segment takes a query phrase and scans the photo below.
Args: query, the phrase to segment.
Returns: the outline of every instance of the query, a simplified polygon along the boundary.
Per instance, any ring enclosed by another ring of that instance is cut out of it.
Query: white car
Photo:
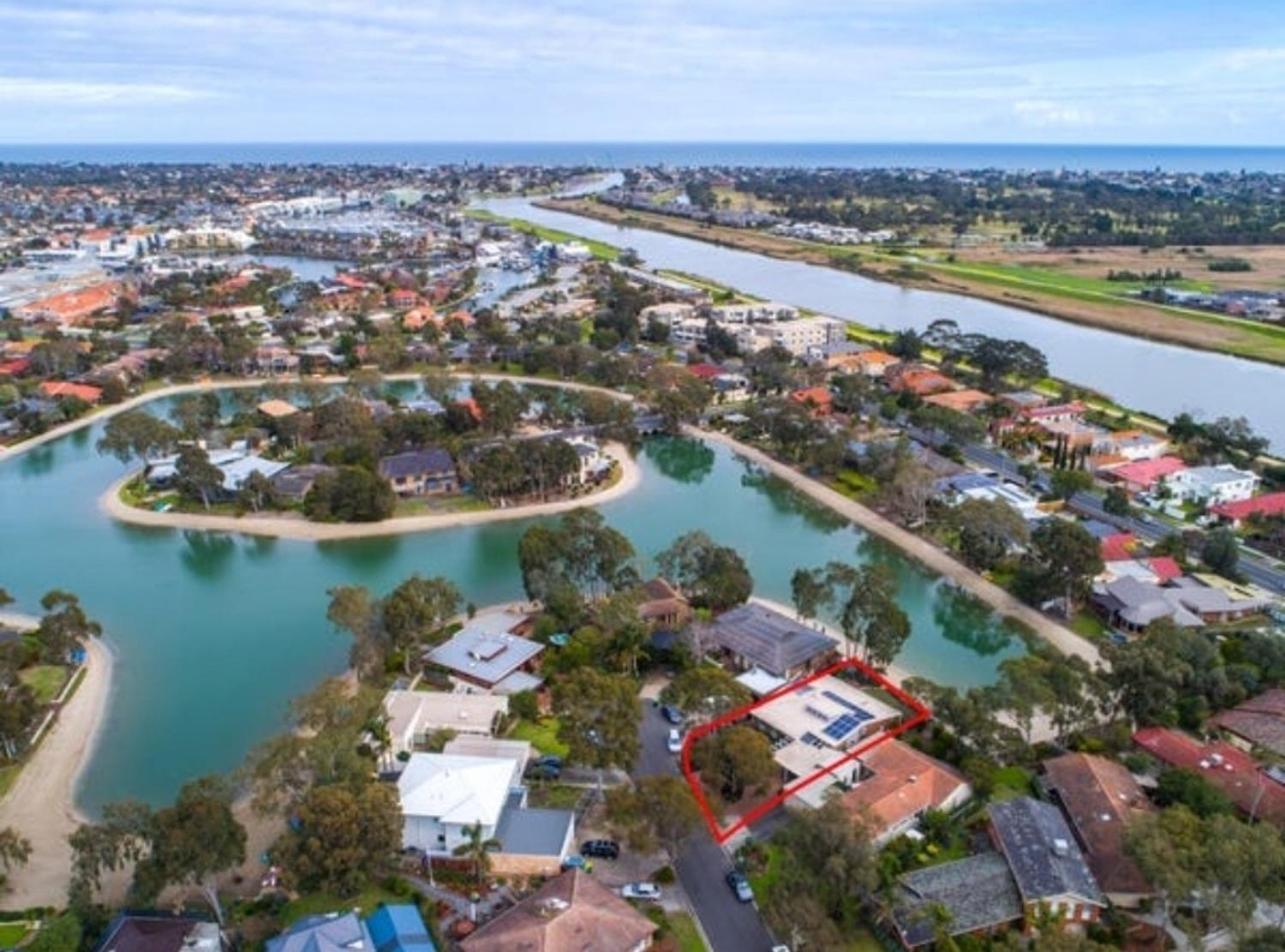
[[[620,893],[623,898],[635,900],[655,902],[661,900],[661,890],[658,885],[648,882],[628,883],[620,889]]]
[[[667,745],[667,749],[672,753],[679,753],[682,748],[682,737],[678,729],[671,729],[668,734]]]

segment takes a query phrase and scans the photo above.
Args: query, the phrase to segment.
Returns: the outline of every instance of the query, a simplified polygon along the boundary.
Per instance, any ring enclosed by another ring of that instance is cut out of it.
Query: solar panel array
[[[840,741],[853,731],[865,720],[870,718],[863,717],[855,713],[850,712],[841,715],[822,730],[826,735],[836,741]]]

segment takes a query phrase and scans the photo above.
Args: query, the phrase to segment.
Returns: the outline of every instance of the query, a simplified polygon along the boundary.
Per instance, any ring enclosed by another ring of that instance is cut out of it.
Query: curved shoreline
[[[744,444],[723,433],[688,427],[690,435],[718,443],[782,479],[794,488],[847,519],[860,528],[891,543],[904,555],[917,561],[936,574],[969,591],[999,614],[1019,621],[1063,653],[1077,655],[1093,665],[1101,660],[1098,650],[1092,643],[1040,612],[1020,601],[1010,593],[965,566],[948,553],[869,508],[854,501],[755,448]]]
[[[258,515],[230,516],[155,512],[131,507],[120,499],[119,489],[138,474],[131,473],[114,482],[99,499],[99,509],[116,521],[144,527],[220,532],[318,542],[393,536],[552,515],[587,506],[595,506],[617,499],[635,489],[641,481],[641,470],[622,445],[612,443],[604,446],[604,450],[621,468],[620,478],[606,488],[581,497],[493,510],[397,517],[373,523],[322,523],[281,515]]]
[[[111,694],[115,651],[100,637],[85,643],[87,657],[84,676],[75,692],[58,713],[56,719],[0,804],[0,828],[12,827],[29,840],[32,849],[28,862],[14,871],[9,890],[0,897],[0,906],[9,910],[38,906],[63,906],[73,857],[68,838],[87,818],[75,804],[80,781],[94,753],[103,731]]]

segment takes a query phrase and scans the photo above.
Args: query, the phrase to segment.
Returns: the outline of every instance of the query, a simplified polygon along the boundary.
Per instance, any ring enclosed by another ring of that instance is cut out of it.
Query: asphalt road
[[[774,943],[755,906],[737,901],[723,877],[731,868],[731,861],[707,830],[702,829],[687,840],[674,860],[674,869],[715,952],[768,952]],[[650,701],[642,701],[644,708],[640,730],[641,750],[634,776],[679,773],[677,756],[668,752],[666,743],[670,727]]]

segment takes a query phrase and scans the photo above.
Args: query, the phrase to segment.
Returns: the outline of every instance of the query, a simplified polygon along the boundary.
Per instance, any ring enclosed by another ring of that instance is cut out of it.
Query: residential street
[[[724,880],[724,875],[731,867],[731,861],[705,829],[691,836],[675,860],[674,868],[712,946],[713,952],[763,952],[772,948],[774,943],[755,906],[737,901]],[[679,772],[677,757],[667,751],[666,741],[670,727],[650,700],[643,700],[640,758],[634,776]]]

